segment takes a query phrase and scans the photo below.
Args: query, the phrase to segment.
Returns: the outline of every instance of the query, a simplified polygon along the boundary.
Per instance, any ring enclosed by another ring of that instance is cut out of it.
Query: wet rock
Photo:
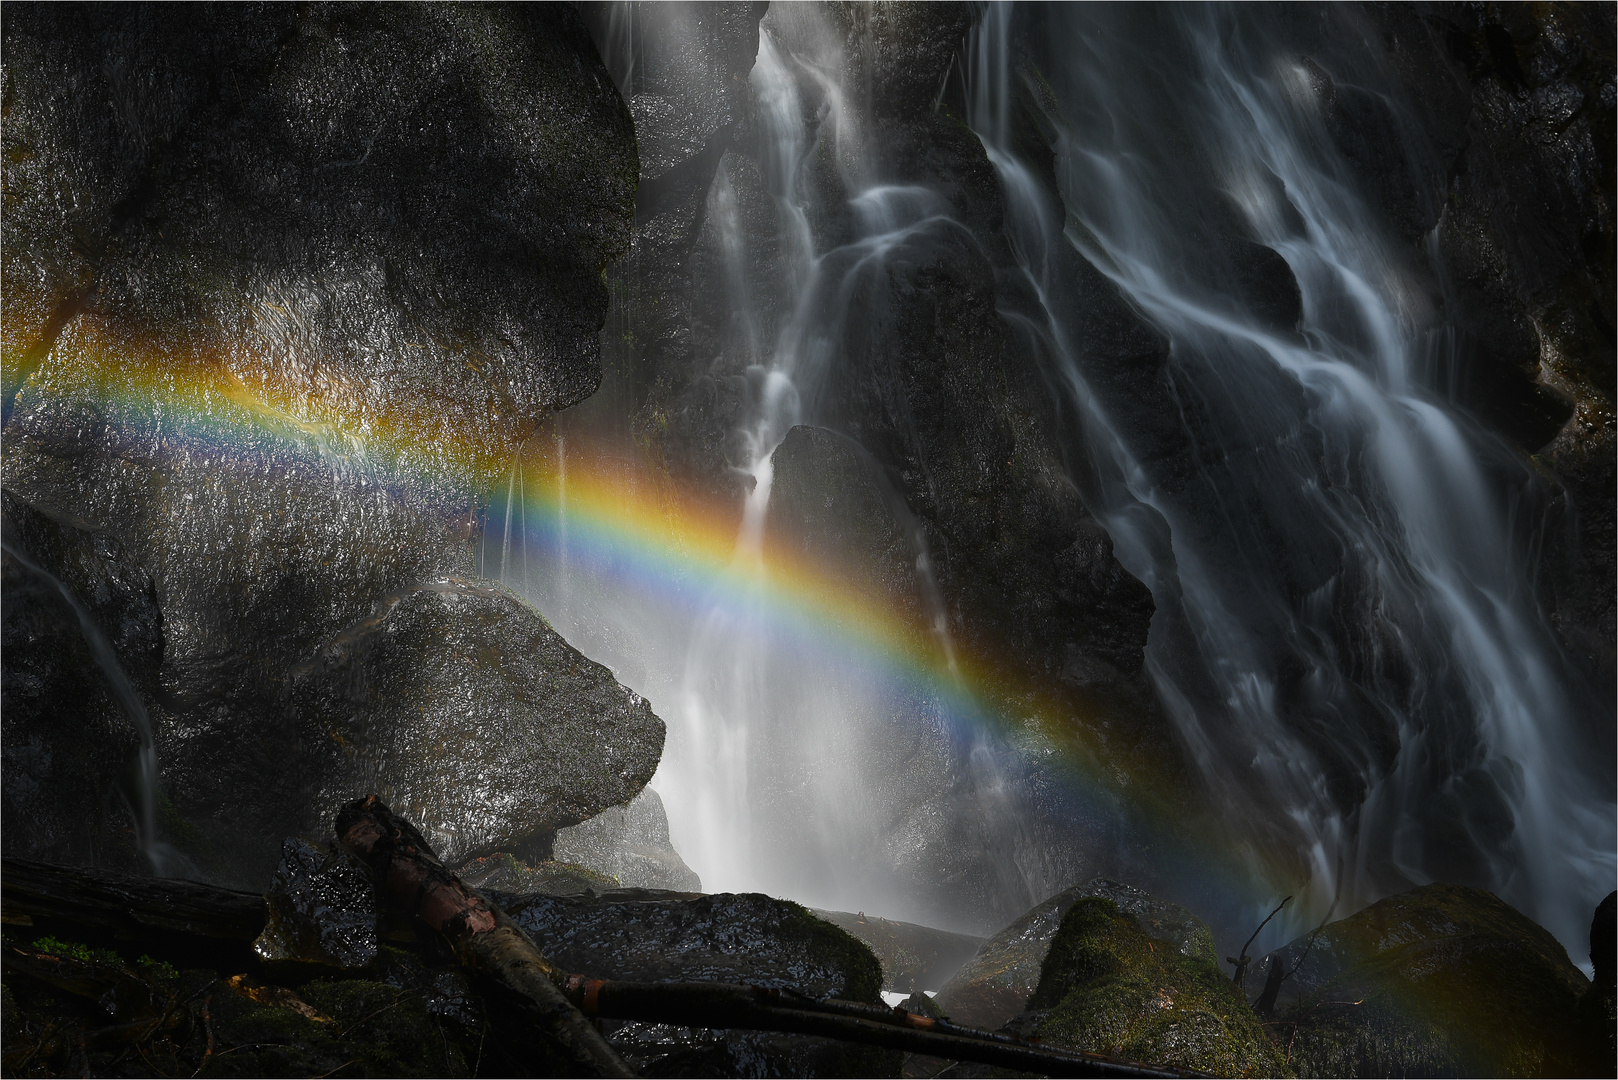
[[[926,992],[943,985],[981,946],[983,938],[859,913],[835,912],[812,909],[816,916],[839,927],[865,944],[878,958],[883,968],[883,988],[885,992],[909,992],[913,998],[926,996]]]
[[[1020,1022],[1023,1030],[1043,1041],[1225,1076],[1290,1075],[1280,1051],[1237,990],[1218,968],[1208,928],[1179,909],[1110,882],[1103,891],[1121,895],[1123,905],[1100,895],[1078,898],[1067,911],[1044,959],[1038,988],[1029,1000],[1030,1014]],[[1143,913],[1141,918],[1124,910],[1125,905]]]
[[[261,887],[279,854],[274,838],[324,826],[312,801],[382,746],[426,748],[407,730],[430,697],[438,736],[470,688],[516,680],[490,700],[517,727],[529,765],[578,787],[576,799],[539,795],[546,808],[529,821],[522,797],[489,811],[420,814],[465,842],[495,846],[579,819],[634,793],[639,757],[656,756],[661,727],[645,713],[636,731],[654,740],[605,752],[593,782],[578,784],[582,750],[539,764],[541,716],[533,665],[510,672],[419,640],[413,684],[421,696],[389,717],[380,703],[337,718],[343,687],[317,687],[321,648],[419,584],[477,575],[478,491],[537,421],[591,393],[600,379],[598,332],[607,301],[599,270],[628,246],[637,163],[631,118],[571,8],[374,11],[318,6],[302,9],[229,8],[202,12],[43,9],[5,24],[5,487],[44,515],[111,538],[148,577],[161,608],[162,654],[131,666],[155,723],[172,839],[207,875]],[[544,639],[570,706],[609,686],[513,600],[506,625],[524,640]],[[6,779],[47,775],[40,734],[8,731]],[[6,843],[56,850],[74,824],[38,822],[38,841],[9,828]],[[378,747],[332,742],[356,723],[378,737]],[[457,642],[474,644],[482,624],[469,605]],[[421,780],[422,756],[405,754],[399,784]]]
[[[112,661],[148,685],[163,656],[162,618],[150,577],[125,554],[115,538],[54,521],[7,492],[1,495],[5,551],[1,556],[0,648],[5,660],[0,685],[0,739],[5,781],[0,788],[5,853],[56,862],[137,868],[145,866],[135,846],[131,811],[118,791],[134,782],[139,733],[85,631],[87,618],[112,651]]]
[[[7,942],[8,969],[4,995],[7,1034],[2,1055],[7,1072],[31,1075],[116,1075],[129,1073],[131,1056],[161,1075],[189,1075],[205,1071],[244,1076],[305,1076],[346,1069],[359,1076],[473,1076],[482,1033],[428,1009],[417,991],[370,979],[320,979],[292,988],[202,969],[182,969],[144,955],[133,962],[113,951],[50,938],[15,949]],[[541,1049],[528,1066],[545,1060]]]
[[[323,849],[299,838],[284,840],[282,859],[265,897],[267,919],[265,928],[253,944],[254,952],[265,962],[311,963],[339,969],[363,969],[377,958],[379,946],[375,890],[366,868],[345,851]]]
[[[1480,416],[1551,470],[1563,489],[1565,504],[1552,515],[1551,545],[1541,565],[1541,589],[1553,622],[1611,710],[1615,642],[1613,528],[1615,288],[1614,241],[1614,81],[1613,14],[1610,8],[1561,5],[1532,9],[1493,4],[1464,9],[1433,6],[1367,9],[1403,82],[1443,173],[1444,214],[1429,217],[1448,276],[1445,303],[1469,345],[1458,393]]]
[[[573,896],[589,893],[600,893],[621,888],[621,883],[617,879],[577,864],[553,860],[543,861],[530,865],[513,854],[500,852],[467,861],[454,871],[464,881],[478,889],[517,893],[539,893],[558,896]]]
[[[1040,982],[1042,966],[1067,910],[1086,897],[1106,899],[1134,920],[1153,938],[1170,943],[1177,954],[1189,960],[1212,960],[1215,955],[1211,934],[1203,923],[1183,908],[1159,899],[1135,887],[1104,878],[1096,878],[1041,902],[981,945],[976,952],[939,991],[936,1001],[957,1023],[995,1030],[1024,1010]]]
[[[1579,1001],[1577,1019],[1588,1075],[1597,1076],[1618,1070],[1618,993],[1614,986],[1618,983],[1618,891],[1602,901],[1595,911],[1591,926],[1589,954],[1593,969],[1591,984]]]
[[[1290,1048],[1290,1065],[1300,1075],[1550,1076],[1583,1074],[1573,1022],[1578,1000],[1589,984],[1551,934],[1485,891],[1455,886],[1429,885],[1382,901],[1271,953],[1264,965],[1283,963],[1288,976],[1280,989],[1274,1029]]]
[[[797,989],[814,996],[878,1003],[882,976],[877,958],[859,941],[793,903],[754,894],[724,894],[667,900],[651,892],[598,897],[500,897],[507,913],[532,936],[546,956],[564,969],[603,978],[653,981],[708,980]],[[807,1076],[897,1075],[900,1055],[816,1038],[683,1029],[660,1025],[609,1022],[608,1037],[646,1075]]]
[[[658,792],[645,787],[624,806],[612,807],[577,825],[558,830],[553,847],[554,857],[612,878],[623,887],[692,892],[701,892],[701,879],[684,862],[670,841],[667,819]]]
[[[643,699],[619,685],[605,668],[574,651],[526,604],[499,586],[451,580],[385,598],[376,614],[334,638],[294,675],[292,703],[320,779],[308,796],[315,820],[330,820],[355,791],[376,792],[418,826],[440,856],[452,863],[536,832],[553,831],[632,797],[649,779],[662,753],[663,725]]]

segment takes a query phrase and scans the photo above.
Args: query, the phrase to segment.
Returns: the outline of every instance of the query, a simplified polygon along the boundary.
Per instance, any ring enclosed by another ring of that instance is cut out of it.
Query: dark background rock
[[[812,910],[816,916],[837,926],[869,947],[883,966],[883,991],[924,996],[942,986],[982,944],[983,938],[857,913]]]
[[[119,792],[132,793],[140,736],[86,640],[74,603],[61,593],[65,588],[103,630],[118,662],[151,688],[163,654],[163,621],[149,576],[125,556],[116,539],[52,521],[8,493],[2,495],[4,538],[0,647],[4,657],[0,745],[5,767],[0,799],[8,851],[56,861],[125,869],[142,866],[129,810]]]
[[[580,824],[559,829],[553,847],[553,858],[575,864],[616,879],[623,887],[701,892],[701,878],[686,865],[670,841],[668,822],[660,797],[652,788],[644,788],[624,805],[611,807]]]

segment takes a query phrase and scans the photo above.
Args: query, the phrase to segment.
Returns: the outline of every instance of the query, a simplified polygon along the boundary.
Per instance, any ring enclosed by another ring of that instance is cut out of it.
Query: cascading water
[[[1054,389],[1071,407],[1071,468],[1126,566],[1152,589],[1157,605],[1147,660],[1153,678],[1215,801],[1228,811],[1231,839],[1279,890],[1309,882],[1287,931],[1429,879],[1483,885],[1537,918],[1581,956],[1590,905],[1613,886],[1615,837],[1611,763],[1582,760],[1581,726],[1604,708],[1582,689],[1537,607],[1530,582],[1533,515],[1541,483],[1518,456],[1451,406],[1430,374],[1456,362],[1442,307],[1442,272],[1379,217],[1326,130],[1321,93],[1333,77],[1382,103],[1396,128],[1401,109],[1352,33],[1313,38],[1313,58],[1285,35],[1286,20],[1226,9],[1077,5],[1030,10],[992,5],[970,49],[971,116],[1003,181],[1012,243],[1042,310],[1004,312],[1046,362]],[[1171,344],[1165,374],[1121,372],[1087,350],[1073,254],[1091,262]],[[1279,254],[1297,284],[1296,326],[1273,314],[1275,292],[1247,287],[1255,244]],[[1020,150],[1033,134],[1055,159],[1043,179]],[[1415,174],[1430,168],[1418,139],[1404,136]]]
[[[731,459],[745,491],[726,582],[707,595],[690,582],[665,582],[659,591],[624,583],[589,551],[566,543],[567,499],[525,520],[509,510],[523,504],[521,467],[512,472],[503,515],[491,523],[484,564],[531,597],[568,639],[647,697],[670,724],[663,765],[653,783],[667,809],[675,844],[709,889],[761,890],[828,907],[874,912],[990,931],[1060,885],[1048,877],[1022,827],[1019,794],[1005,772],[1007,747],[961,721],[937,690],[869,654],[867,646],[803,634],[776,608],[765,553],[777,448],[796,425],[816,422],[823,383],[864,328],[849,312],[861,296],[881,288],[887,261],[940,239],[971,242],[938,194],[925,188],[875,183],[865,178],[860,116],[846,100],[842,33],[811,6],[774,9],[764,23],[750,81],[757,130],[752,157],[728,154],[719,162],[704,211],[722,269],[723,345],[712,366],[745,401]],[[987,897],[938,899],[906,877],[904,845],[915,828],[917,792],[942,800],[975,840],[960,858],[992,864]],[[898,494],[887,491],[888,508],[912,550],[923,632],[937,667],[949,671],[954,649],[923,533]],[[848,202],[848,229],[818,250],[810,217],[817,162],[835,161]],[[565,449],[579,444],[560,427],[549,448],[552,484],[568,472]],[[750,217],[744,183],[767,194],[774,220]],[[904,756],[916,791],[895,791],[896,755]],[[536,528],[548,538],[533,555],[520,546]]]

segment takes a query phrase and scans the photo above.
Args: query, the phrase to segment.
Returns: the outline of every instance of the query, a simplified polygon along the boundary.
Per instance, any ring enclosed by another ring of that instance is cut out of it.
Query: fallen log
[[[566,977],[550,964],[526,934],[485,897],[445,869],[416,829],[373,795],[345,805],[335,819],[338,841],[368,865],[383,895],[409,911],[444,937],[464,965],[495,980],[523,1000],[546,1034],[579,1066],[593,1076],[632,1077],[636,1074],[560,990],[557,982]]]
[[[1054,1076],[1091,1077],[1199,1077],[1207,1074],[1150,1065],[1037,1043],[1001,1033],[970,1028],[904,1010],[837,1000],[821,1000],[784,990],[745,985],[706,983],[645,983],[592,979],[572,974],[565,983],[568,996],[587,1016],[705,1028],[735,1028],[820,1036],[932,1056]]]
[[[389,813],[394,834],[385,830],[373,811],[340,820],[355,835],[353,848],[371,866],[384,893],[396,897],[448,941],[472,968],[488,972],[526,1001],[557,994],[541,1027],[563,1026],[576,1035],[581,1025],[616,1057],[585,1016],[714,1029],[741,1029],[809,1035],[1058,1076],[1180,1077],[1200,1074],[1063,1049],[874,1005],[820,1000],[789,991],[743,985],[706,983],[641,983],[596,979],[556,970],[494,904],[457,880],[430,856],[430,849],[409,824]],[[30,918],[76,924],[118,937],[146,940],[194,935],[244,948],[262,932],[266,916],[262,896],[185,881],[131,877],[7,858],[0,865],[0,889],[6,921],[15,923]],[[582,1067],[612,1075],[628,1075],[623,1061],[604,1063],[575,1036]],[[471,925],[488,927],[491,919],[500,933],[470,932]],[[572,1019],[559,1015],[558,1001]],[[502,970],[520,985],[498,976]],[[482,966],[486,954],[494,966]]]

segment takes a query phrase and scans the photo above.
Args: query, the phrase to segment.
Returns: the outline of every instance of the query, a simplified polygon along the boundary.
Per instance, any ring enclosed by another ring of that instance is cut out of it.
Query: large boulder
[[[1183,907],[1159,899],[1141,889],[1108,879],[1097,878],[1044,900],[979,946],[977,952],[953,975],[936,996],[937,1003],[955,1022],[990,1029],[997,1029],[1031,1006],[1029,1001],[1039,986],[1052,943],[1072,906],[1085,898],[1103,898],[1137,922],[1152,938],[1169,942],[1177,954],[1190,960],[1213,955],[1213,942],[1207,927]]]
[[[719,894],[694,898],[663,898],[654,893],[633,893],[564,897],[536,895],[500,898],[508,913],[558,966],[602,978],[647,981],[708,980],[798,990],[811,996],[879,1004],[882,975],[879,961],[860,941],[795,904],[755,894]],[[605,1024],[606,1034],[631,1063],[651,1075],[761,1076],[897,1076],[901,1059],[894,1052],[811,1037],[680,1029],[614,1020]]]
[[[1575,1010],[1589,983],[1550,933],[1484,890],[1436,884],[1391,897],[1277,950],[1262,962],[1266,970],[1280,964],[1284,979],[1275,998],[1274,1029],[1289,1048],[1289,1063],[1301,1076],[1591,1076],[1576,1034]]]
[[[320,801],[353,796],[366,778],[394,786],[447,852],[514,846],[632,797],[660,753],[662,724],[516,599],[476,584],[482,494],[517,444],[549,413],[589,396],[600,381],[598,333],[608,300],[600,269],[628,246],[637,161],[631,118],[577,16],[567,7],[360,9],[316,5],[305,8],[40,8],[5,21],[4,487],[43,517],[93,537],[149,578],[163,647],[126,663],[155,728],[168,836],[205,874],[260,886],[276,863],[277,837],[320,827]],[[6,852],[70,857],[53,826],[5,829]],[[21,707],[8,729],[7,790],[18,752],[55,736]],[[61,564],[77,539],[41,539],[30,557],[43,566]],[[81,749],[108,762],[127,756],[128,735],[113,733]],[[505,739],[467,700],[475,690],[516,737]],[[7,713],[23,687],[7,649]],[[399,695],[356,704],[362,688]]]
[[[671,842],[666,814],[657,791],[647,787],[624,805],[610,807],[594,817],[558,831],[552,849],[554,858],[613,878],[624,887],[693,892],[701,891],[700,877],[687,866]]]
[[[1289,1076],[1281,1051],[1229,979],[1219,969],[1210,931],[1197,920],[1175,916],[1157,923],[1135,916],[1107,897],[1091,896],[1078,899],[1064,916],[1044,961],[1039,985],[1029,1002],[1031,1013],[1019,1021],[1019,1028],[1045,1042],[1224,1076]]]

